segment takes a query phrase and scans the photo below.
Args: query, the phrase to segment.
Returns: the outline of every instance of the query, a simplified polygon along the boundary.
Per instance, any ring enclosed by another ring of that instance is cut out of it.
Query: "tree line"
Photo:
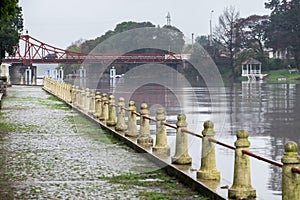
[[[209,53],[219,68],[221,72],[231,71],[231,78],[236,79],[240,73],[241,63],[249,57],[253,57],[262,62],[263,70],[277,69],[291,66],[300,69],[300,0],[270,0],[264,4],[267,9],[271,9],[271,15],[252,15],[242,19],[239,12],[233,6],[225,8],[223,14],[219,16],[218,23],[214,31],[212,44],[209,43],[209,36],[200,36],[196,38],[196,42],[200,43]],[[275,52],[278,51],[284,52],[284,59],[269,59],[268,55],[269,51]]]
[[[289,65],[300,69],[300,0],[268,0],[265,4],[265,8],[271,11],[271,15],[253,15],[243,18],[240,17],[240,13],[232,6],[225,8],[221,16],[219,16],[218,23],[214,30],[212,43],[209,42],[208,36],[200,36],[196,37],[196,41],[204,47],[219,68],[221,73],[230,73],[234,80],[240,73],[240,63],[251,56],[262,62],[263,70],[276,69],[285,67]],[[0,54],[2,60],[7,52],[9,55],[14,53],[18,44],[20,34],[23,29],[22,9],[18,4],[18,0],[1,0],[0,5]],[[181,48],[186,50],[187,46],[184,42],[184,35],[177,27],[164,25],[163,27],[156,26],[150,22],[134,22],[130,21],[117,24],[114,30],[110,30],[101,36],[94,39],[85,41],[81,40],[75,42],[68,47],[67,50],[77,52],[88,53],[95,48],[98,44],[119,33],[136,28],[151,27],[169,29],[170,32],[160,38],[171,37],[177,44],[175,48]],[[270,48],[273,51],[283,51],[286,59],[269,59],[267,52]],[[126,38],[120,42],[123,46],[130,45],[129,41],[139,42],[138,37],[144,37],[143,36],[133,36],[126,42]],[[78,68],[78,65],[62,65],[70,73]],[[141,50],[145,52],[151,50]]]

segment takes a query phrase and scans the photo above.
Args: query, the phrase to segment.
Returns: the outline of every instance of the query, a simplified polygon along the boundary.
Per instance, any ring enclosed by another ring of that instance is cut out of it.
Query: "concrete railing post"
[[[220,180],[220,173],[216,168],[215,148],[215,144],[209,141],[209,139],[214,139],[215,133],[213,129],[214,125],[213,122],[212,122],[208,120],[204,122],[204,129],[202,132],[203,137],[202,140],[202,146],[201,165],[200,170],[197,171],[197,178],[209,180]]]
[[[101,96],[100,92],[96,92],[95,99],[95,112],[93,116],[95,117],[93,118],[99,119],[101,115]]]
[[[167,139],[166,126],[164,125],[165,119],[166,121],[164,110],[163,108],[158,108],[156,112],[156,141],[155,145],[152,149],[152,152],[162,156],[170,156],[170,148],[167,144]]]
[[[32,85],[36,85],[36,77],[34,75],[32,78]]]
[[[91,90],[90,94],[90,98],[89,109],[88,114],[93,115],[95,112],[95,91],[93,90]]]
[[[90,99],[90,89],[88,88],[86,88],[85,93],[85,102],[83,110],[84,112],[88,113],[89,109]]]
[[[78,106],[79,104],[80,95],[79,90],[79,86],[75,86],[74,97],[75,97],[75,101],[73,103],[74,106]]]
[[[85,91],[82,87],[80,90],[80,100],[79,109],[83,109],[85,104]]]
[[[125,105],[125,101],[123,97],[120,97],[118,103],[118,110],[117,123],[115,128],[118,132],[119,131],[123,132],[127,130],[127,126],[125,122],[125,111],[124,109]]]
[[[101,103],[101,108],[102,110],[101,115],[99,119],[102,121],[106,122],[108,118],[108,101],[107,94],[105,93],[102,94]]]
[[[7,84],[10,85],[11,85],[11,80],[9,74],[7,77]]]
[[[176,140],[175,155],[171,158],[172,162],[172,163],[181,164],[191,164],[192,160],[188,153],[188,138],[186,133],[181,130],[185,130],[187,127],[186,116],[183,114],[178,114],[177,118],[177,122],[176,124],[177,128],[176,133]]]
[[[149,114],[148,106],[146,103],[142,103],[141,105],[140,112],[140,129],[139,136],[137,139],[137,143],[138,143],[145,146],[152,146],[153,144],[153,139],[150,135],[150,129],[149,120],[150,119],[144,118],[149,116]]]
[[[129,109],[128,118],[128,129],[125,133],[126,137],[127,136],[135,137],[138,136],[137,126],[136,121],[136,114],[133,112],[136,112],[136,108],[135,103],[134,101],[130,101],[129,104],[128,111]]]
[[[116,124],[116,114],[115,101],[115,97],[112,95],[110,95],[109,98],[109,103],[108,108],[109,114],[107,124],[109,126],[115,126]]]
[[[295,173],[291,172],[293,167],[300,169],[300,158],[298,154],[298,147],[297,143],[293,142],[289,142],[285,144],[285,152],[281,160],[283,164],[282,171],[282,199],[285,200],[299,200],[300,198],[300,174]]]
[[[244,130],[239,130],[236,135],[237,139],[235,143],[236,150],[235,151],[234,173],[233,181],[233,185],[231,187],[228,191],[228,197],[231,199],[254,199],[256,196],[256,190],[252,188],[251,184],[250,167],[250,160],[249,156],[242,153],[242,150],[249,150],[250,144],[249,140],[248,139],[248,132]]]
[[[75,107],[76,97],[76,89],[75,85],[72,86],[71,98],[71,102]]]
[[[20,85],[24,85],[24,77],[25,76],[21,75],[20,80]]]

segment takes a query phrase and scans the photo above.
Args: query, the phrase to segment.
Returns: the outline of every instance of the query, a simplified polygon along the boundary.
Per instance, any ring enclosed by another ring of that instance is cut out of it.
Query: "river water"
[[[245,82],[233,84],[232,86],[222,88],[214,87],[177,87],[181,84],[176,82],[177,86],[171,87],[165,87],[161,84],[156,85],[150,84],[142,86],[129,85],[125,75],[125,80],[117,80],[113,87],[105,91],[113,94],[117,97],[124,96],[127,103],[129,99],[135,100],[138,108],[141,102],[148,103],[150,110],[150,114],[153,118],[157,107],[161,106],[165,108],[167,116],[167,123],[176,124],[176,115],[181,112],[187,115],[188,129],[197,133],[201,133],[204,121],[210,120],[214,121],[216,134],[215,138],[230,145],[234,145],[236,138],[236,131],[243,129],[249,131],[249,141],[251,142],[250,151],[266,158],[281,162],[281,158],[284,152],[284,144],[289,141],[293,141],[300,145],[300,136],[299,134],[300,126],[299,122],[300,118],[300,85],[283,83],[271,84],[263,82]],[[256,189],[258,199],[281,199],[281,168],[265,163],[254,158],[251,158],[251,179],[253,188]],[[234,155],[234,151],[217,145],[216,148],[216,156],[217,168],[221,173],[221,178],[220,185],[215,189],[226,197],[227,191],[218,187],[226,185],[231,186],[233,181]],[[192,168],[199,169],[201,157],[201,140],[189,135],[189,153],[193,159]],[[175,150],[175,131],[168,128],[168,142],[171,148],[171,155],[173,155]],[[152,123],[152,134],[155,135],[155,125]]]
[[[299,122],[300,116],[300,85],[294,84],[271,84],[256,82],[243,82],[224,89],[225,93],[221,92],[217,94],[217,104],[209,94],[209,90],[204,88],[193,88],[194,93],[197,93],[198,99],[189,92],[192,102],[202,107],[207,107],[207,109],[187,114],[187,118],[195,119],[198,115],[198,123],[202,124],[206,120],[211,119],[215,119],[216,140],[217,139],[233,146],[236,139],[235,135],[237,130],[243,129],[249,131],[249,140],[251,144],[250,150],[255,153],[267,158],[280,162],[284,151],[284,144],[289,141],[295,141],[299,146],[300,142],[299,130],[300,126]],[[252,185],[257,191],[257,195],[259,199],[281,199],[281,168],[251,158],[251,171]],[[233,175],[233,163],[234,151],[218,146],[217,147],[217,167],[221,172],[223,184],[227,182],[230,187]],[[197,141],[190,149],[190,154],[196,157],[199,153]],[[199,168],[199,164],[196,160],[193,164],[195,168]],[[190,137],[191,142],[195,140]]]
[[[250,151],[270,159],[281,162],[281,158],[284,152],[284,144],[289,141],[294,141],[300,145],[300,137],[299,133],[300,127],[299,121],[300,117],[300,85],[294,84],[271,84],[260,82],[244,82],[235,84],[229,87],[221,88],[194,87],[182,88],[176,88],[176,91],[172,91],[160,86],[145,86],[136,90],[133,94],[128,90],[112,88],[111,92],[116,96],[124,96],[128,99],[136,100],[137,107],[141,102],[145,102],[149,103],[150,111],[150,115],[154,117],[154,110],[159,106],[165,107],[167,114],[167,122],[174,124],[176,121],[176,113],[182,112],[187,115],[188,129],[197,133],[201,133],[204,121],[209,120],[214,121],[216,134],[215,138],[220,141],[233,145],[236,138],[236,131],[242,129],[249,131],[249,141],[251,142]],[[253,188],[256,189],[258,199],[281,199],[281,168],[265,163],[254,158],[251,158],[251,179]],[[217,145],[216,152],[217,169],[221,172],[221,181],[216,190],[226,196],[228,191],[219,187],[226,185],[231,186],[233,181],[234,155],[234,151]],[[189,153],[193,159],[192,168],[199,169],[201,156],[201,140],[189,135]],[[171,155],[175,153],[175,131],[168,128],[168,142],[171,147]],[[155,127],[152,123],[152,133],[155,134]]]

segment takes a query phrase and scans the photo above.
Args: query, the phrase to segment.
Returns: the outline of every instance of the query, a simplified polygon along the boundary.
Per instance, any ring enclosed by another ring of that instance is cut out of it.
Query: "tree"
[[[234,72],[234,58],[235,54],[240,46],[240,42],[236,39],[239,38],[239,31],[238,33],[239,28],[237,27],[237,23],[239,19],[239,12],[235,10],[235,8],[231,6],[225,8],[223,13],[219,18],[219,24],[215,29],[214,35],[216,40],[220,41],[226,50],[230,60],[230,66],[232,69],[232,77],[233,81],[236,77],[236,76]]]
[[[81,64],[60,64],[58,68],[62,67],[64,69],[64,73],[66,74],[70,74],[75,73],[75,71],[79,69],[80,65]],[[68,46],[66,50],[72,52],[81,52],[81,48],[80,47],[83,42],[83,40],[81,39],[77,41],[76,41],[69,46]]]
[[[241,46],[245,51],[242,52],[250,52],[250,54],[253,54],[252,57],[255,57],[263,63],[263,65],[266,63],[264,49],[264,29],[269,20],[269,16],[267,15],[262,16],[256,15],[251,15],[251,16],[244,18],[240,18],[237,23],[237,27],[239,27],[239,32],[240,32],[238,41],[242,42],[241,43]]]
[[[300,0],[289,0],[291,1],[283,0],[269,0],[265,5],[268,9],[272,10],[269,23],[266,26],[265,31],[266,45],[276,50],[290,50],[293,54],[298,69],[300,69]]]
[[[173,26],[163,26],[162,28],[158,27],[149,22],[134,22],[130,21],[128,22],[124,22],[117,24],[114,30],[108,30],[105,34],[98,37],[94,39],[85,41],[80,44],[76,45],[76,52],[79,48],[81,53],[87,54],[93,51],[92,53],[146,53],[162,53],[167,50],[159,49],[151,49],[149,44],[158,43],[164,46],[169,48],[168,50],[172,52],[180,52],[184,45],[184,36],[182,32],[177,28]],[[71,71],[69,70],[74,71],[79,68],[79,65],[69,65],[61,65],[65,69],[66,73]],[[130,30],[132,30],[131,34],[118,34]],[[136,49],[132,49],[132,47],[146,47],[144,48]],[[67,48],[71,51],[70,48],[74,48],[74,44]],[[111,40],[114,35],[118,39]],[[150,32],[148,28],[153,28]],[[139,30],[143,31],[134,31],[134,29]],[[145,30],[138,28],[146,28]]]
[[[1,60],[5,57],[5,53],[12,54],[14,53],[16,45],[17,46],[18,45],[20,33],[23,29],[22,8],[17,5],[18,1],[16,0],[1,0],[0,13],[0,21],[1,25],[0,30],[0,54]]]

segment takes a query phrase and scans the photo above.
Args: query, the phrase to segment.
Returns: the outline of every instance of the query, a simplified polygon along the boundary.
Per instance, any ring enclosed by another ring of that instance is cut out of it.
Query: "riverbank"
[[[0,195],[1,199],[97,199],[101,198],[106,199],[205,199],[198,193],[183,185],[174,178],[168,176],[156,166],[145,158],[142,154],[137,153],[122,143],[117,141],[97,125],[89,121],[60,101],[43,91],[40,87],[14,86],[8,89],[8,95],[3,102],[3,109],[0,113],[0,132],[1,152]]]
[[[272,83],[284,82],[293,83],[300,83],[300,74],[297,69],[289,69],[291,70],[286,69],[283,69],[279,70],[272,70],[266,73],[267,74],[268,74],[266,78],[267,82]]]

